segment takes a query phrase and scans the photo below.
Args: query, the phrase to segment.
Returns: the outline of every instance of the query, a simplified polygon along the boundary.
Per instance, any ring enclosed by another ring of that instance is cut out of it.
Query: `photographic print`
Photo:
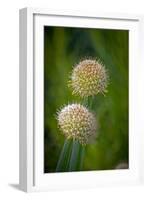
[[[129,30],[104,29],[86,28],[66,27],[44,26],[44,173],[68,172],[81,171],[104,170],[129,169],[129,134],[128,109],[129,67]]]
[[[92,188],[107,186],[143,184],[143,139],[142,112],[144,109],[142,101],[143,73],[143,16],[139,15],[81,11],[59,11],[35,8],[24,8],[20,10],[20,49],[19,54],[20,60],[19,81],[20,85],[19,90],[20,113],[19,128],[20,132],[19,149],[19,183],[22,190],[27,192]]]

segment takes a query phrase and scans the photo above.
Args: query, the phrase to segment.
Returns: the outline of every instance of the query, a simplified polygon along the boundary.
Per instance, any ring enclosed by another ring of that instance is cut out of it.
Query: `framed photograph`
[[[134,15],[85,12],[77,11],[55,11],[44,9],[25,8],[20,10],[20,188],[27,192],[61,189],[86,188],[104,186],[134,184],[141,184],[143,181],[143,133],[141,108],[143,108],[141,97],[141,93],[143,69],[143,21],[142,16]]]

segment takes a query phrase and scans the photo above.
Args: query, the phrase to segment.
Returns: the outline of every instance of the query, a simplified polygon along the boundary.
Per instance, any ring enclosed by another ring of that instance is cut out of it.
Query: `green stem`
[[[83,167],[83,164],[85,152],[85,147],[81,145],[80,148],[79,155],[79,159],[78,157],[79,162],[77,167],[79,171],[81,171]]]
[[[57,172],[65,172],[68,168],[69,163],[69,159],[71,152],[71,147],[72,141],[68,139],[66,139],[63,146],[59,159],[57,164],[56,171]]]
[[[82,169],[84,154],[84,147],[76,140],[74,140],[73,143],[71,156],[69,166],[69,171],[77,171]]]
[[[87,107],[88,105],[88,97],[87,97],[83,99],[81,103],[85,106]]]
[[[94,98],[94,96],[90,97],[88,97],[88,106],[91,111],[92,109]]]

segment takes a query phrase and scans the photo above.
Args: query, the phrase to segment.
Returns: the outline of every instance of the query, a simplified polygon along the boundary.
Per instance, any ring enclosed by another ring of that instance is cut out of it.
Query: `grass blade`
[[[81,145],[80,147],[78,160],[79,160],[77,168],[80,172],[81,171],[83,167],[84,158],[85,152],[85,147]]]
[[[71,152],[72,145],[72,141],[68,139],[66,139],[63,146],[59,159],[57,164],[56,171],[57,172],[65,172],[67,170],[70,156]]]
[[[84,153],[84,147],[76,140],[74,140],[73,143],[71,157],[69,165],[69,171],[76,171],[81,169],[83,161]]]

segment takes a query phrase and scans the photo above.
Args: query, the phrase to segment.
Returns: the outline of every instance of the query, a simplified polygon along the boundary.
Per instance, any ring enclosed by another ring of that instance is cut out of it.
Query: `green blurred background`
[[[84,58],[96,58],[101,60],[105,65],[108,70],[110,81],[108,88],[108,92],[105,97],[100,94],[95,97],[94,100],[92,109],[96,114],[99,125],[99,136],[94,144],[87,145],[83,171],[84,170],[100,170],[113,169],[121,162],[128,162],[128,84],[128,74],[129,70],[128,61],[128,46],[129,34],[127,30],[92,29],[59,27],[53,27],[45,26],[44,29],[44,173],[55,172],[57,163],[65,138],[60,132],[57,125],[56,114],[57,110],[70,102],[80,102],[79,98],[72,96],[71,90],[66,86],[73,66],[74,65]]]

